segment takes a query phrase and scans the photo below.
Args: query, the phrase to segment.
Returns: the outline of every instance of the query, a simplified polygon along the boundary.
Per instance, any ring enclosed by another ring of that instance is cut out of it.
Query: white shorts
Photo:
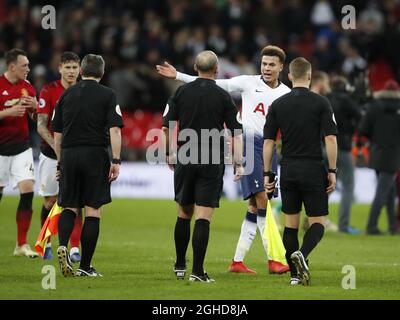
[[[31,147],[30,148],[19,154],[12,156],[4,156],[0,155],[0,187],[4,187],[10,184],[12,188],[16,188],[21,181],[30,180],[35,181],[34,168],[33,155]]]
[[[56,178],[57,164],[57,160],[52,159],[40,153],[39,160],[39,179],[40,183],[39,188],[39,195],[44,196],[56,196],[59,191],[59,184]]]

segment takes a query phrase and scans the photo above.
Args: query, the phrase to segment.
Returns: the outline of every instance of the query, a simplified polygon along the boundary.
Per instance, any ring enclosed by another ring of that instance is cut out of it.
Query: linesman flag
[[[41,229],[40,233],[36,242],[35,247],[36,250],[43,258],[46,246],[46,245],[50,237],[57,234],[58,232],[58,222],[62,209],[58,204],[57,201],[53,206],[50,212]]]
[[[287,266],[287,263],[285,255],[286,253],[280,233],[275,221],[272,210],[271,206],[270,201],[267,201],[266,224],[263,237],[264,236],[267,241],[268,247],[268,254],[271,260],[281,263],[283,265]]]

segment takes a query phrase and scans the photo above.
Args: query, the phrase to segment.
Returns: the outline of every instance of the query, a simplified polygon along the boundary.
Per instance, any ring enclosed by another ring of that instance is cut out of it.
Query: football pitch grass
[[[16,234],[15,211],[18,201],[17,197],[4,196],[0,204],[0,299],[114,299],[155,300],[248,300],[325,299],[400,299],[400,237],[387,235],[381,236],[351,235],[327,232],[322,242],[310,256],[310,267],[312,282],[310,287],[289,286],[289,275],[268,275],[265,254],[258,234],[245,261],[247,265],[257,271],[257,275],[231,274],[226,271],[233,256],[246,206],[244,201],[221,201],[221,207],[214,213],[205,265],[205,269],[217,281],[210,284],[176,280],[172,271],[175,256],[173,234],[176,217],[176,209],[173,201],[157,200],[116,199],[105,208],[101,222],[101,230],[97,249],[92,263],[104,278],[62,278],[55,258],[51,262],[12,256]],[[46,290],[42,288],[42,268],[50,263],[56,267],[56,290]],[[355,227],[364,229],[369,209],[368,205],[354,205],[350,223]],[[38,196],[34,198],[34,215],[28,241],[33,246],[39,232],[41,200]],[[346,264],[355,268],[355,289],[342,289],[342,282],[347,273],[341,273]],[[330,219],[337,222],[337,205],[331,205]],[[386,230],[386,213],[382,212],[380,224],[381,230]],[[187,255],[190,274],[192,251],[190,242]],[[53,254],[55,255],[58,239],[53,239]],[[300,232],[300,242],[304,233]]]

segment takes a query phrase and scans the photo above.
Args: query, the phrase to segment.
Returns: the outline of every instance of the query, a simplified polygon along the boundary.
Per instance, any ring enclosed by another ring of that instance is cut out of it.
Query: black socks
[[[46,209],[44,205],[42,206],[41,217],[41,225],[42,227],[47,218],[50,212],[50,209]]]
[[[198,219],[195,223],[193,234],[192,242],[193,252],[193,266],[192,273],[196,275],[200,276],[204,275],[203,265],[207,248],[209,237],[210,221],[203,219]]]
[[[73,211],[68,209],[64,209],[61,214],[58,222],[59,244],[59,246],[63,246],[68,247],[68,243],[74,226],[76,215]]]
[[[82,256],[79,268],[83,270],[88,271],[90,267],[90,265],[96,246],[99,234],[99,228],[100,218],[96,217],[86,217],[84,223],[81,236],[81,242]]]
[[[306,260],[308,256],[314,248],[315,248],[322,238],[324,234],[324,230],[325,228],[322,224],[318,223],[313,223],[309,228],[304,235],[303,240],[302,246],[300,250]]]
[[[174,236],[176,252],[176,260],[175,267],[186,267],[186,253],[190,238],[190,225],[191,219],[185,219],[178,217],[175,225]]]
[[[291,228],[285,227],[283,235],[283,243],[285,247],[286,251],[286,259],[289,266],[290,267],[291,277],[296,277],[297,273],[296,268],[291,259],[291,254],[299,249],[298,233],[298,229]]]

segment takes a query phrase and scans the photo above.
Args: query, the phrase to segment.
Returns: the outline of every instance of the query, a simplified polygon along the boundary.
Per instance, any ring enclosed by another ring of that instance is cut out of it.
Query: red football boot
[[[246,266],[245,266],[243,262],[238,262],[232,261],[231,265],[229,267],[228,271],[230,272],[237,273],[241,273],[256,274],[256,271],[250,269]]]
[[[272,260],[268,260],[268,266],[270,275],[271,274],[282,274],[287,272],[291,270],[290,269],[288,265],[285,265],[280,262]]]

